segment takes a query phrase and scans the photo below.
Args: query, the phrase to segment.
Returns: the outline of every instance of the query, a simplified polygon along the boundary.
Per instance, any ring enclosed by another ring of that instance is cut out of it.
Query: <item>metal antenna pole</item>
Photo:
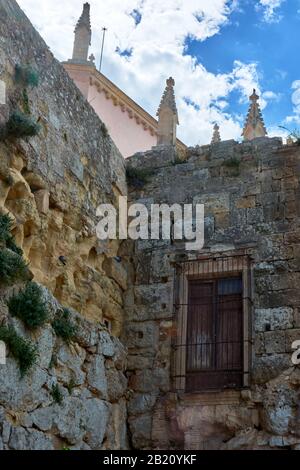
[[[102,44],[100,60],[100,63],[99,72],[101,72],[103,57],[104,44],[105,40],[105,36],[107,29],[108,28],[104,27],[102,29],[103,33]]]

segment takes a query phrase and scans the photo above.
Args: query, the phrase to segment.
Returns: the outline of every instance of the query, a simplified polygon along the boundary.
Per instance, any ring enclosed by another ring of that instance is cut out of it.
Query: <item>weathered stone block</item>
[[[109,333],[105,331],[101,331],[99,335],[99,340],[98,351],[99,355],[101,353],[106,357],[113,357],[115,353],[115,346],[113,342]]]
[[[147,414],[129,419],[129,425],[132,436],[132,444],[135,449],[141,449],[146,448],[150,446],[151,436],[152,416]]]
[[[155,404],[157,397],[157,392],[155,392],[151,394],[135,394],[133,398],[131,398],[128,404],[128,410],[131,415],[136,415],[151,412]]]
[[[150,348],[153,352],[157,349],[158,339],[159,335],[158,326],[155,322],[144,322],[142,323],[130,323],[127,327],[127,347],[130,349],[141,349]]]
[[[265,332],[264,335],[265,349],[267,354],[270,354],[285,353],[286,349],[285,344],[285,332],[283,331],[272,331],[270,332]]]
[[[98,392],[101,397],[106,398],[107,396],[107,381],[103,357],[99,355],[94,355],[92,358],[87,375],[88,385],[93,389]]]
[[[120,287],[125,291],[127,287],[127,272],[121,262],[119,262],[113,258],[111,258],[106,260],[103,264],[103,268],[108,276],[115,280]]]
[[[127,387],[127,379],[123,373],[119,371],[116,371],[112,369],[110,369],[106,371],[107,381],[108,397],[110,402],[114,403],[118,401],[121,397],[123,397],[126,391]]]
[[[262,332],[266,331],[267,326],[272,330],[282,330],[289,329],[293,327],[293,309],[289,307],[279,307],[277,308],[259,309],[255,309],[255,331]]]
[[[84,439],[89,446],[94,450],[100,450],[102,445],[108,422],[110,412],[108,404],[103,401],[96,398],[87,400],[84,404],[84,408],[85,412],[84,423],[85,432]]]
[[[228,212],[230,207],[230,201],[229,194],[224,192],[215,193],[207,194],[203,194],[194,197],[193,202],[195,204],[204,204],[205,208],[205,215],[212,214]]]
[[[45,215],[48,213],[49,209],[49,191],[45,189],[43,189],[36,191],[34,194],[35,199],[38,212]]]
[[[251,195],[253,196],[248,196],[238,199],[235,204],[238,209],[254,208],[256,205],[256,200],[255,196]]]
[[[53,450],[53,445],[50,438],[43,433],[36,430],[32,430],[28,431],[21,427],[13,427],[10,438],[9,445],[10,449],[15,450]]]
[[[263,384],[275,378],[292,365],[291,360],[290,354],[274,354],[268,356],[256,357],[254,361],[252,375],[252,379],[254,383]]]
[[[0,80],[0,105],[5,105],[6,103],[6,83],[2,80]]]

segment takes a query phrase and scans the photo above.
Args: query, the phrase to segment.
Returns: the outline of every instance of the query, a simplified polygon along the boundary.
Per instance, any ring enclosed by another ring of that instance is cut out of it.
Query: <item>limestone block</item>
[[[286,352],[290,352],[291,353],[293,352],[292,345],[294,342],[300,340],[300,328],[290,330],[286,330],[285,334],[286,338]]]
[[[49,191],[45,189],[42,189],[35,192],[34,195],[37,207],[38,212],[43,214],[45,215],[48,213],[49,209]]]
[[[42,189],[46,189],[46,185],[47,186],[45,182],[41,176],[35,173],[31,172],[26,172],[23,176],[33,191],[37,191]]]
[[[128,318],[137,321],[142,321],[154,319],[162,319],[170,317],[172,310],[172,298],[171,294],[172,290],[172,282],[162,284],[142,285],[134,287],[135,305],[128,313]]]
[[[127,428],[126,424],[127,422],[127,418],[126,401],[121,399],[117,404],[113,404],[111,408],[111,412],[110,425],[111,432],[107,434],[108,439],[105,448],[107,450],[126,450],[130,447],[128,445],[127,432]]]
[[[6,83],[2,80],[0,80],[0,105],[5,105],[6,103]]]
[[[93,450],[97,450],[101,449],[102,444],[103,440],[107,427],[110,412],[108,404],[103,401],[95,398],[87,400],[84,404],[84,420],[85,434],[84,439],[87,443]]]
[[[108,276],[115,280],[118,284],[123,290],[126,290],[127,286],[127,274],[126,270],[123,265],[122,262],[119,262],[113,258],[111,258],[106,260],[103,264],[103,268]]]
[[[117,370],[122,370],[122,371],[126,370],[127,366],[127,361],[128,353],[127,349],[124,345],[118,338],[114,338],[114,344],[115,352],[113,360],[114,358],[114,363]]]
[[[142,449],[150,446],[152,421],[152,416],[148,414],[143,415],[132,418],[129,419],[129,425],[132,437],[132,444],[135,449]]]
[[[120,371],[115,371],[114,369],[110,369],[106,371],[107,382],[108,394],[109,401],[113,403],[117,402],[125,393],[127,388],[127,379],[124,374]]]
[[[12,428],[12,426],[8,421],[4,421],[2,424],[2,439],[4,444],[8,444]]]
[[[225,212],[229,211],[230,205],[230,201],[229,194],[224,192],[215,193],[203,194],[194,197],[193,202],[195,204],[204,204],[205,210],[205,215],[218,213],[221,212]]]
[[[85,375],[82,368],[86,355],[85,349],[80,348],[77,344],[76,349],[72,347],[62,344],[56,355],[57,359],[58,365],[56,372],[58,378],[60,378],[63,382],[67,384],[72,379],[76,385],[80,385],[84,383]]]
[[[261,384],[265,383],[279,376],[282,372],[291,367],[291,354],[274,354],[267,356],[257,357],[254,359],[253,370],[252,374],[253,382]]]
[[[239,432],[235,437],[228,442],[227,441],[226,448],[228,450],[232,450],[245,449],[252,450],[255,445],[257,438],[258,431],[255,429],[248,428]]]
[[[52,428],[54,416],[54,408],[53,406],[51,407],[39,408],[32,413],[31,413],[30,417],[32,420],[32,422],[39,430],[44,431],[48,431]]]
[[[6,363],[5,369],[6,373],[4,374],[0,374],[0,387],[1,403],[10,408],[16,408],[20,410],[30,410],[35,408],[44,402],[47,396],[47,392],[42,389],[47,380],[47,372],[36,366],[21,381],[19,368],[14,358],[8,357]]]
[[[256,206],[256,200],[255,196],[248,196],[241,198],[236,201],[236,204],[235,204],[238,209],[253,208]]]
[[[85,408],[84,410],[85,403],[81,399],[74,397],[65,397],[61,406],[57,404],[52,407],[50,411],[53,413],[53,423],[56,429],[59,436],[67,440],[71,444],[75,444],[83,438],[84,434],[84,428],[82,424],[83,417],[85,413]]]
[[[159,331],[158,330],[158,325],[154,322],[144,322],[142,323],[131,323],[126,326],[127,334],[127,347],[130,349],[142,349],[149,348],[153,350],[154,352],[157,347]]]
[[[168,280],[169,276],[173,275],[172,274],[172,267],[170,263],[170,256],[168,253],[164,253],[160,251],[156,251],[152,253],[151,262],[151,274],[150,281],[153,282],[158,282],[162,280],[162,278],[166,278]]]
[[[280,307],[276,308],[260,309],[255,309],[255,331],[262,332],[266,331],[266,325],[269,324],[271,330],[282,330],[289,329],[293,327],[293,309],[289,307]]]
[[[50,327],[46,326],[47,327],[44,326],[40,333],[37,344],[38,345],[39,357],[39,364],[42,369],[44,368],[44,369],[48,368],[50,363],[53,351],[54,343],[54,338],[53,331]]]
[[[264,340],[266,353],[268,354],[285,353],[286,349],[285,340],[285,332],[283,331],[271,331],[269,332],[265,332],[264,335]]]
[[[9,444],[10,449],[15,450],[53,450],[53,445],[51,440],[48,436],[41,432],[36,430],[32,430],[28,431],[21,427],[14,427],[12,430],[10,439]]]
[[[136,370],[151,369],[153,366],[154,362],[154,358],[152,357],[144,357],[139,354],[135,355],[130,354],[128,358],[128,370]]]
[[[106,374],[103,357],[99,355],[94,355],[92,358],[87,375],[88,385],[93,389],[97,391],[101,397],[106,398],[107,396],[107,381]]]
[[[150,394],[136,394],[132,397],[128,403],[128,412],[132,415],[136,415],[143,414],[149,412],[151,412],[156,402],[157,396],[157,392],[154,392]]]
[[[101,353],[106,357],[113,357],[115,353],[115,346],[113,342],[109,333],[105,331],[101,331],[99,335],[99,339],[98,352],[100,355]]]
[[[277,407],[269,407],[264,409],[262,416],[263,424],[267,431],[273,434],[281,436],[286,434],[288,431],[290,422],[293,416],[293,410],[291,406],[283,404]]]

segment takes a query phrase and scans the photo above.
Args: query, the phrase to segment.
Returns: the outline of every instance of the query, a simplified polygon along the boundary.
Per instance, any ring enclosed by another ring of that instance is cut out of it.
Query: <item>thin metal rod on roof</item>
[[[102,29],[103,32],[102,43],[101,51],[100,62],[99,72],[101,72],[102,67],[103,55],[105,39],[105,37],[107,29],[108,28],[104,27]]]

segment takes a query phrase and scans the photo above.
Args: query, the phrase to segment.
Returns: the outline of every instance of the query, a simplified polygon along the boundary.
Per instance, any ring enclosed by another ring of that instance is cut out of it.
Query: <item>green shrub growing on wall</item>
[[[18,64],[15,68],[15,80],[16,82],[24,87],[37,87],[39,83],[39,76],[36,70],[32,69],[34,68],[28,64],[24,65],[20,65]]]
[[[22,378],[36,362],[38,357],[38,353],[36,348],[31,341],[19,336],[15,329],[11,326],[0,326],[0,340],[4,341],[8,347],[12,356],[18,361],[19,366]]]
[[[101,123],[101,130],[103,137],[106,137],[104,138],[108,137],[109,133],[108,134],[108,130],[105,124],[103,123]]]
[[[149,181],[150,176],[152,176],[153,172],[152,170],[148,169],[144,169],[128,167],[126,169],[126,176],[128,185],[136,189],[141,188]]]
[[[12,296],[7,303],[9,310],[10,314],[17,317],[22,320],[27,327],[31,329],[35,329],[45,324],[48,318],[48,311],[42,295],[42,289],[34,282],[29,282],[24,289],[17,294]]]
[[[231,176],[239,176],[240,172],[240,165],[241,163],[239,159],[235,157],[233,157],[229,159],[224,161],[223,165],[229,169],[230,171]]]
[[[51,392],[50,392],[53,399],[55,403],[61,405],[63,401],[63,395],[58,385],[59,384],[56,384],[52,386]]]
[[[71,319],[71,315],[70,311],[66,308],[62,310],[57,312],[55,318],[52,323],[52,326],[57,336],[61,337],[66,343],[70,343],[70,341],[74,338],[76,334],[78,329],[77,325],[74,324]]]
[[[1,213],[0,218],[0,243],[5,245],[6,247],[6,242],[9,237],[11,236],[10,232],[11,230],[12,222],[9,216],[6,214],[2,215]]]
[[[6,122],[5,130],[4,134],[6,138],[20,138],[36,136],[39,132],[41,128],[39,124],[26,114],[25,114],[20,111],[14,111],[11,115],[7,123]]]
[[[14,238],[11,234],[12,225],[12,221],[8,214],[3,214],[5,215],[0,214],[0,246],[3,246],[8,248],[20,256],[24,255],[22,249],[17,246],[14,240]]]
[[[28,267],[22,257],[8,249],[4,248],[5,249],[0,249],[0,285],[6,285],[4,286],[12,285],[18,281],[24,281],[29,280],[29,272]]]

